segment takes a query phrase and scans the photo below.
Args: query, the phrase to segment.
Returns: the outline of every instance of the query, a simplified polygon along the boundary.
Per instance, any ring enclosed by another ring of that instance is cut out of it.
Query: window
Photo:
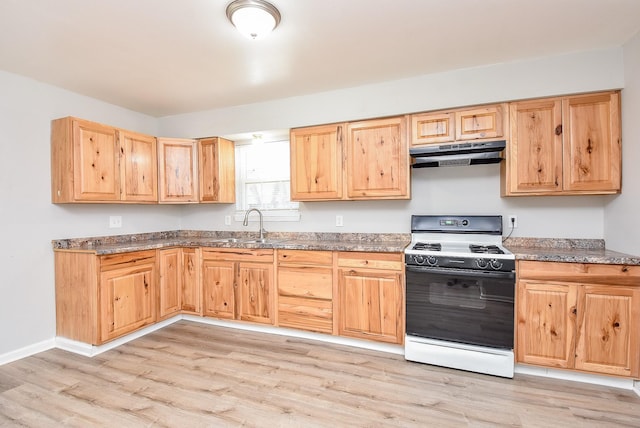
[[[290,157],[288,141],[236,144],[236,210],[235,221],[243,221],[246,210],[253,208],[257,208],[261,210],[266,219],[281,221],[298,221],[300,217],[298,209],[299,203],[290,201]]]

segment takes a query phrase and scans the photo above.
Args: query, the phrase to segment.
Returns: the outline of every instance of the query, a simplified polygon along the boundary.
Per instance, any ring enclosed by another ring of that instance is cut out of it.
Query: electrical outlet
[[[230,215],[226,215],[224,218],[224,222],[227,226],[231,225],[231,217]]]
[[[514,227],[512,228],[517,228],[518,226],[517,216],[515,215],[509,215],[508,217],[509,221],[508,226],[509,228]]]
[[[343,216],[341,215],[336,215],[336,226],[338,227],[342,227],[344,226],[343,221]]]
[[[110,216],[109,219],[109,227],[112,228],[121,228],[122,226],[122,216]]]

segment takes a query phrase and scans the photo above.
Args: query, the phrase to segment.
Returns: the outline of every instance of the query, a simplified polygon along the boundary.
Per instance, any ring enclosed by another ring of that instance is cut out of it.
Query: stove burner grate
[[[469,245],[469,249],[472,253],[493,254],[504,254],[504,251],[502,249],[495,245],[481,245],[471,244]]]
[[[413,249],[415,250],[434,251],[441,251],[442,246],[441,243],[427,243],[419,242],[414,245]]]

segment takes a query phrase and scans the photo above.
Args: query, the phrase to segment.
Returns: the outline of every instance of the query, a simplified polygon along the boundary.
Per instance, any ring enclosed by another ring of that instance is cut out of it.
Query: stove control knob
[[[427,256],[426,261],[429,266],[436,266],[438,262],[438,261],[437,257],[433,256]]]
[[[476,259],[476,263],[477,267],[481,269],[485,269],[487,268],[489,264],[487,260],[486,259],[478,258],[480,259]]]
[[[414,255],[413,258],[416,264],[420,265],[424,265],[425,261],[426,261],[424,257],[420,255]]]
[[[497,270],[501,269],[503,267],[503,263],[496,259],[491,259],[491,261],[489,262],[492,269]]]

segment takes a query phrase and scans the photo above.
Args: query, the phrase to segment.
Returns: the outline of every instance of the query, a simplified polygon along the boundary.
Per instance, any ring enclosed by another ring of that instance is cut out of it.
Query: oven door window
[[[406,330],[409,335],[476,345],[509,349],[513,349],[515,280],[512,273],[501,273],[493,272],[485,273],[457,270],[442,270],[418,267],[407,267],[406,278]]]

